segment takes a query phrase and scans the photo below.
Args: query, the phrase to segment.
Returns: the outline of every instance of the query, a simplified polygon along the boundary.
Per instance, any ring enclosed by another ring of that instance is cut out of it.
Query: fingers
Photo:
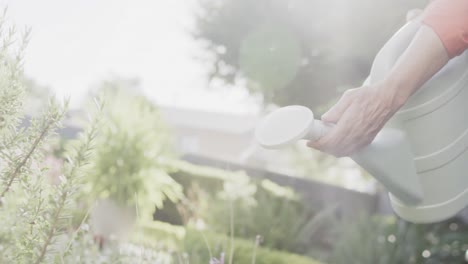
[[[394,113],[391,107],[385,101],[385,99],[377,88],[370,88],[362,87],[360,88],[346,92],[336,105],[323,116],[322,120],[326,122],[331,122],[336,124],[328,133],[315,142],[308,142],[307,146],[311,147],[338,157],[349,156],[371,143],[380,130]]]
[[[343,95],[337,103],[330,109],[324,114],[322,116],[322,121],[329,123],[337,123],[343,114],[350,105],[351,105],[353,96],[353,91],[351,90],[347,90]]]
[[[317,149],[318,150],[322,150],[320,149],[321,143],[320,145],[318,140],[314,141],[307,141],[307,146],[311,148]]]
[[[355,123],[353,119],[354,117],[353,113],[349,113],[354,111],[352,104],[348,108],[347,107],[348,111],[345,110],[334,127],[325,136],[314,142],[310,141],[306,145],[310,147],[333,155],[339,157],[349,156],[355,147],[355,145],[360,143],[355,139],[351,139],[354,133],[356,128],[352,126]]]
[[[331,130],[329,134],[328,134],[318,141],[313,144],[315,148],[333,155],[337,157],[342,157],[347,155],[348,153],[349,144],[343,144],[349,141],[348,138],[349,135],[346,122],[338,122],[336,126]]]
[[[347,90],[339,100],[332,108],[322,115],[322,121],[329,123],[337,123],[345,112],[351,105],[353,100],[352,99],[352,90]],[[337,138],[336,134],[336,130],[340,131],[342,130],[338,128],[343,124],[339,124],[332,129],[328,134],[318,140],[314,141],[308,141],[307,146],[327,153],[327,146],[334,145],[330,140]]]
[[[356,127],[356,119],[359,115],[356,113],[360,113],[359,107],[359,95],[360,89],[352,89],[345,92],[338,102],[327,112],[322,117],[322,121],[336,124],[327,134],[318,140],[308,142],[307,146],[333,155],[337,157],[341,157],[350,155],[359,143],[357,139],[352,137],[355,134],[361,134],[355,130],[360,130],[360,126]]]
[[[329,152],[327,153],[333,152],[336,150],[336,146],[340,144],[339,140],[343,139],[342,135],[340,135],[342,130],[340,128],[343,124],[339,122],[330,132],[321,138],[315,141],[309,141],[306,145],[310,147],[319,150],[323,152]]]

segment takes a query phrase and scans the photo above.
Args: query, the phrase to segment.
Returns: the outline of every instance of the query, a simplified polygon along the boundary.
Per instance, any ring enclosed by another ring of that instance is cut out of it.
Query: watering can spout
[[[413,155],[410,148],[410,145],[404,132],[396,129],[386,128],[380,132],[372,143],[351,156],[353,160],[382,183],[383,186],[399,200],[405,204],[410,205],[416,205],[421,203],[424,199],[424,195],[414,162]]]

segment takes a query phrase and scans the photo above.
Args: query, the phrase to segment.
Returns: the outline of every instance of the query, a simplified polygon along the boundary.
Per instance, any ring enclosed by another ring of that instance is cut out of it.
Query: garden
[[[24,30],[15,26],[15,4],[11,3],[13,11],[5,10],[0,19],[0,227],[0,263],[94,263],[235,264],[416,263],[465,263],[468,246],[468,218],[462,213],[451,219],[435,224],[414,224],[397,217],[389,207],[387,193],[372,177],[350,160],[340,159],[297,145],[275,152],[266,152],[258,148],[247,148],[243,159],[226,159],[242,144],[235,140],[246,136],[246,142],[252,142],[252,128],[239,132],[223,128],[223,124],[237,121],[225,118],[217,124],[234,142],[221,138],[221,132],[208,130],[200,118],[182,116],[184,123],[178,126],[164,105],[157,103],[142,86],[146,83],[123,76],[102,78],[84,92],[84,98],[77,107],[72,98],[64,98],[28,74],[28,47],[36,48],[34,23]],[[363,12],[345,18],[360,24],[372,19],[389,25],[374,36],[378,41],[369,45],[368,38],[350,38],[351,50],[342,46],[342,41],[325,34],[328,30],[343,30],[343,24],[330,26],[319,24],[319,20],[327,21],[335,11],[325,1],[269,1],[225,0],[220,3],[213,1],[197,1],[193,18],[194,28],[190,34],[203,51],[198,59],[208,69],[205,77],[212,86],[207,90],[242,88],[260,113],[288,104],[303,104],[321,114],[336,100],[342,91],[363,81],[377,49],[399,25],[405,10],[420,6],[423,1],[386,3],[390,11],[382,16]],[[358,35],[364,36],[377,30],[373,27],[355,26]],[[374,7],[374,0],[359,0],[360,10]],[[197,133],[207,137],[207,147],[193,138]],[[294,23],[305,24],[311,22],[308,31]],[[344,0],[332,0],[336,5],[347,5]],[[303,15],[306,6],[312,15]]]

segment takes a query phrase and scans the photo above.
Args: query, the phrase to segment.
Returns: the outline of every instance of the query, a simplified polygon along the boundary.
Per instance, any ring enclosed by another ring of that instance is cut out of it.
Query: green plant
[[[185,197],[179,203],[174,203],[170,201],[166,201],[163,209],[156,211],[155,215],[155,219],[168,222],[172,224],[186,224],[203,218],[203,214],[210,210],[212,200],[216,199],[216,195],[222,190],[225,182],[236,182],[240,179],[244,179],[247,177],[244,171],[230,171],[204,166],[192,164],[182,160],[172,159],[160,160],[171,172],[171,176],[182,185]]]
[[[285,252],[262,247],[256,247],[256,239],[254,235],[250,240],[242,239],[233,239],[233,263],[252,263],[252,258],[255,257],[254,264],[288,264],[292,263],[297,264],[317,264],[321,263],[307,257]],[[188,229],[184,242],[184,247],[189,263],[198,264],[206,264],[210,258],[221,255],[224,251],[225,253],[225,264],[229,264],[226,260],[230,258],[229,252],[231,238],[227,236],[208,232]]]
[[[207,227],[218,232],[228,234],[232,233],[237,237],[248,239],[260,234],[263,238],[263,246],[274,249],[292,252],[311,256],[325,258],[324,254],[317,255],[319,251],[329,250],[328,240],[332,240],[335,235],[333,229],[336,222],[334,206],[320,210],[312,210],[310,205],[306,205],[292,189],[284,187],[267,180],[262,180],[258,182],[250,181],[246,175],[246,179],[232,182],[226,182],[224,189],[215,199],[211,199],[205,212],[204,218],[207,222]],[[233,232],[228,229],[232,220],[234,224]],[[229,216],[234,213],[233,219]]]
[[[263,246],[307,255],[320,259],[327,259],[338,235],[338,220],[335,216],[336,209],[334,205],[318,210],[312,210],[314,201],[303,201],[292,189],[284,187],[267,180],[255,181],[241,171],[235,172],[195,165],[180,161],[171,161],[172,166],[177,169],[177,173],[173,174],[174,178],[183,185],[186,198],[177,205],[179,211],[167,211],[164,218],[156,212],[157,219],[173,221],[181,216],[187,224],[197,226],[220,233],[231,234],[231,204],[234,216],[233,221],[235,236],[249,239],[261,234],[264,238]],[[163,211],[172,206],[167,206]]]
[[[92,234],[87,229],[87,225],[83,225],[83,228],[78,231],[79,235],[79,239],[74,239],[68,254],[60,263],[72,263],[95,264],[101,264],[114,263],[118,264],[133,263],[149,264],[151,263],[170,264],[174,263],[172,255],[166,249],[162,249],[156,246],[152,247],[145,246],[143,243],[134,244],[136,243],[127,242],[123,243],[120,241],[111,240],[107,242],[105,248],[100,248],[98,243],[95,242]],[[156,238],[152,238],[153,242]]]
[[[132,238],[132,243],[150,248],[161,248],[161,244],[156,241],[169,241],[170,248],[173,252],[175,264],[193,263],[194,264],[208,264],[210,259],[216,256],[219,256],[226,251],[224,264],[226,264],[229,257],[228,251],[230,247],[231,238],[225,235],[207,231],[202,231],[180,226],[173,226],[166,223],[156,222],[142,222],[137,225],[137,230]],[[309,258],[285,252],[265,248],[261,246],[254,236],[251,240],[234,238],[233,249],[234,247],[233,263],[252,263],[252,259],[255,258],[255,264],[287,264],[291,263],[298,264],[319,264],[319,262]]]
[[[169,132],[162,120],[157,108],[144,97],[132,94],[124,89],[106,89],[106,97],[109,103],[104,114],[104,124],[97,139],[94,167],[88,178],[88,188],[93,198],[109,198],[123,206],[135,207],[137,203],[142,217],[150,217],[156,206],[161,208],[166,197],[174,202],[182,197],[182,187],[169,176],[167,167],[159,162],[174,156],[171,149],[172,140]]]
[[[131,237],[131,242],[148,247],[155,248],[165,248],[169,251],[178,251],[182,248],[183,244],[182,242],[186,234],[185,227],[173,225],[166,223],[158,221],[139,221]]]
[[[73,145],[66,152],[67,161],[57,182],[53,183],[47,177],[48,168],[44,167],[44,156],[47,143],[61,125],[61,121],[65,114],[68,104],[61,105],[54,98],[50,98],[48,103],[40,115],[32,117],[27,128],[20,126],[21,121],[26,120],[22,107],[25,89],[21,80],[23,76],[22,67],[22,54],[27,42],[29,30],[25,32],[22,38],[16,38],[17,34],[15,28],[5,29],[5,12],[0,19],[0,157],[1,161],[0,182],[0,220],[2,224],[0,228],[0,244],[2,251],[0,258],[0,263],[40,263],[57,261],[65,257],[69,252],[68,247],[61,248],[60,237],[66,236],[69,227],[71,212],[75,204],[76,195],[80,188],[83,173],[89,162],[89,156],[97,128],[97,120],[92,120],[91,125]]]
[[[462,222],[454,219],[439,223],[433,224],[413,224],[394,217],[363,217],[356,222],[344,226],[343,234],[335,249],[334,256],[330,262],[339,264],[344,263],[375,264],[412,263],[429,263],[433,264],[452,263],[465,263],[465,251],[468,250],[468,227]]]

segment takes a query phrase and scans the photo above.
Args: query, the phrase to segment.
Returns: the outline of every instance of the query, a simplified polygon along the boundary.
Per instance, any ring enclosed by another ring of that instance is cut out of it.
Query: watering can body
[[[415,93],[387,124],[382,131],[396,130],[402,132],[404,138],[400,145],[392,149],[414,165],[415,175],[409,169],[410,163],[397,160],[388,162],[393,168],[385,169],[409,189],[413,189],[416,200],[411,201],[390,191],[390,197],[393,209],[403,218],[412,222],[422,223],[440,221],[451,217],[464,208],[468,203],[468,148],[468,52],[454,58]],[[417,22],[410,22],[397,32],[384,46],[375,58],[370,75],[366,82],[370,84],[382,80],[388,73],[401,55],[408,46],[421,25]]]
[[[468,52],[453,59],[416,92],[385,126],[372,143],[351,157],[387,188],[394,211],[405,220],[417,223],[427,223],[440,221],[451,217],[468,205],[468,141]],[[314,120],[312,112],[305,107],[289,106],[272,113],[263,120],[256,129],[256,137],[259,143],[266,147],[278,147],[302,138],[315,140],[327,132],[328,128],[318,120]],[[372,84],[383,80],[409,45],[421,25],[417,22],[409,22],[398,31],[381,49],[374,60],[370,74],[364,85]]]

